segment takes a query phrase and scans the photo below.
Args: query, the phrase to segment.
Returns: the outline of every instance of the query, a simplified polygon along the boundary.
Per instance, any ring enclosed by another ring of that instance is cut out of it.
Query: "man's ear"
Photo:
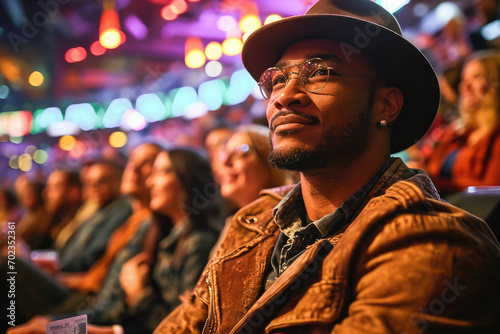
[[[403,97],[402,93],[399,88],[393,87],[380,87],[377,92],[376,97],[376,104],[374,110],[374,116],[376,121],[386,120],[388,123],[392,123],[398,116],[401,109],[403,105]]]

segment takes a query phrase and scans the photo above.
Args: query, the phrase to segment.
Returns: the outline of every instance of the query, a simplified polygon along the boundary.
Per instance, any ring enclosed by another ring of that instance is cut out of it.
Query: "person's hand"
[[[113,334],[113,328],[110,326],[101,326],[90,324],[88,324],[87,329],[87,334]]]
[[[129,305],[133,305],[147,286],[149,277],[150,267],[149,263],[150,259],[149,255],[145,252],[142,252],[133,257],[122,266],[119,279],[125,293],[125,302]]]
[[[34,316],[31,320],[24,324],[11,327],[7,330],[6,334],[45,334],[46,330],[46,323],[50,322],[50,318],[41,316]]]

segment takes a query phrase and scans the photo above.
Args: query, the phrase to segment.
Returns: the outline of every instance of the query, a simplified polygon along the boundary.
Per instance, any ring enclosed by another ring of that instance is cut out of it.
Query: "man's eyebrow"
[[[333,54],[309,54],[307,59],[316,58],[320,58],[326,61],[331,61],[339,64],[343,64],[341,58]]]
[[[337,56],[332,54],[326,53],[324,54],[308,54],[304,60],[300,61],[298,59],[297,64],[301,63],[305,60],[315,58],[320,58],[326,61],[330,61],[339,64],[343,64],[342,59]],[[276,63],[275,67],[281,68],[282,67],[289,66],[291,61],[287,61],[281,60]]]

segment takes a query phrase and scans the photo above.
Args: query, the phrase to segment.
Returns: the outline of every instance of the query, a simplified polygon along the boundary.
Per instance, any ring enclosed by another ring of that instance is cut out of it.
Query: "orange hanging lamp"
[[[120,29],[120,25],[119,18],[118,14],[115,8],[115,4],[114,0],[103,0],[103,11],[101,17],[99,31],[99,41],[102,46],[108,49],[113,49],[117,47],[122,44],[122,33]]]

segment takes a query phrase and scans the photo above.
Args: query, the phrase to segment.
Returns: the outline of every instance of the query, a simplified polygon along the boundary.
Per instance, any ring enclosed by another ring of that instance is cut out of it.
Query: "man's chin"
[[[316,151],[299,149],[295,148],[296,149],[273,149],[270,153],[268,160],[271,165],[277,168],[282,169],[301,172],[313,170],[325,167],[327,163],[325,154]]]

